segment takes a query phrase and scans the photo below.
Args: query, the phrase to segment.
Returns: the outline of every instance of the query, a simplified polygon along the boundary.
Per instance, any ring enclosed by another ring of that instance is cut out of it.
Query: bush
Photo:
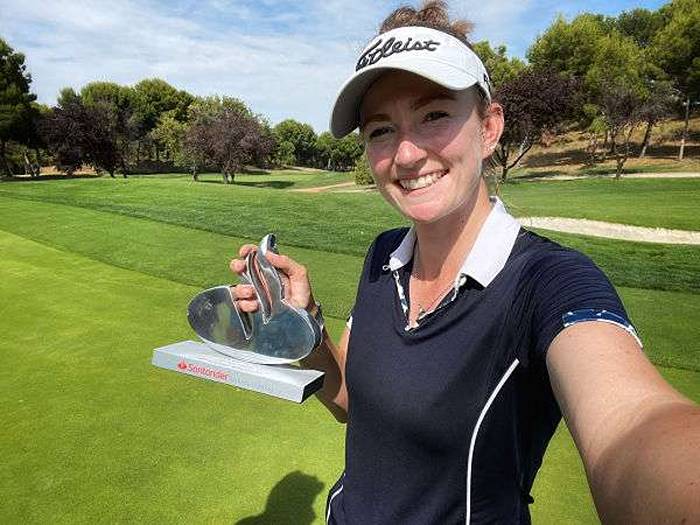
[[[355,163],[354,171],[353,172],[355,184],[360,185],[366,185],[373,184],[374,180],[367,159],[366,154],[361,155]]]

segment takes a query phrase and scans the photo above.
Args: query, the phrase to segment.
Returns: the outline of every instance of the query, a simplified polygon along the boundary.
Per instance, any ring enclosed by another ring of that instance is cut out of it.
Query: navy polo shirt
[[[544,357],[551,342],[562,329],[576,322],[592,320],[615,323],[636,337],[618,295],[604,274],[585,256],[521,228],[497,199],[455,281],[454,288],[433,311],[422,316],[415,327],[407,325],[408,289],[415,235],[408,228],[383,232],[371,246],[366,259],[353,312],[346,367],[348,402],[345,470],[329,493],[326,512],[328,523],[359,524],[529,523],[530,489],[548,443],[562,416],[550,386]]]

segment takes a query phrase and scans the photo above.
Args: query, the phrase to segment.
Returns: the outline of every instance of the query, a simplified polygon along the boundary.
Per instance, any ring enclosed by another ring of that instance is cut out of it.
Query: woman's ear
[[[482,159],[485,159],[492,155],[503,132],[504,126],[504,114],[503,107],[498,103],[495,102],[490,104],[486,112],[486,116],[482,120]]]

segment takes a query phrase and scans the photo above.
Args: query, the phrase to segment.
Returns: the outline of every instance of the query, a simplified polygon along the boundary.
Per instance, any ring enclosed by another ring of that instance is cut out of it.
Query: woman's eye
[[[424,120],[427,121],[435,121],[445,117],[449,116],[447,112],[441,111],[432,111],[428,113],[427,113]]]
[[[368,138],[371,140],[377,138],[378,138],[390,132],[392,128],[386,127],[380,127],[373,130],[368,134]]]

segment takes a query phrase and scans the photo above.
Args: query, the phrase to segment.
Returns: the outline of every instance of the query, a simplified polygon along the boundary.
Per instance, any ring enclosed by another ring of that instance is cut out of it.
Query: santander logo
[[[198,376],[223,381],[228,381],[229,377],[228,373],[193,363],[188,363],[183,359],[177,364],[177,368],[182,371],[188,373]]]

